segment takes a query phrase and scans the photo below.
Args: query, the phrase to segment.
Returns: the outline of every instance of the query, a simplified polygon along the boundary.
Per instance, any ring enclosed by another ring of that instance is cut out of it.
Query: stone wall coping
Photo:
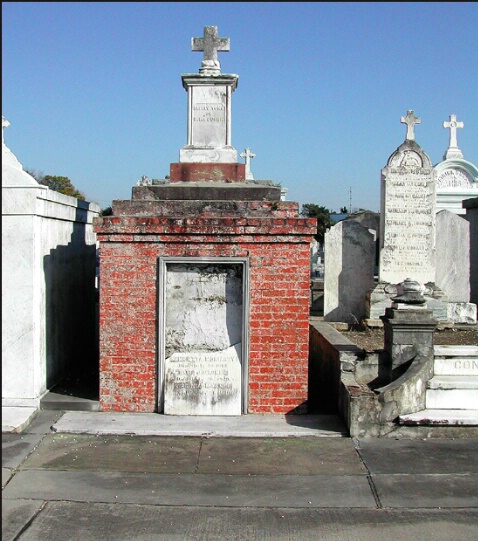
[[[314,235],[316,231],[316,220],[312,218],[247,218],[234,218],[222,217],[206,218],[202,217],[196,218],[149,217],[119,216],[95,217],[93,224],[96,233],[112,235],[125,234],[141,234],[150,235],[157,234],[178,236],[183,235],[190,235],[194,236],[201,235],[227,236],[252,235]]]

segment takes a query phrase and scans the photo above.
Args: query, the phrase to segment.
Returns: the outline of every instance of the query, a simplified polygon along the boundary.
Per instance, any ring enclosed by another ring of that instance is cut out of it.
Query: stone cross
[[[421,118],[415,117],[413,110],[408,110],[406,116],[401,116],[401,123],[407,124],[407,129],[406,140],[415,140],[414,125],[421,123]]]
[[[8,127],[10,124],[10,123],[2,114],[2,146],[6,145],[5,144],[4,141],[4,129]]]
[[[244,152],[240,153],[240,157],[245,158],[245,172],[246,180],[254,180],[253,175],[251,171],[250,164],[250,159],[255,157],[257,155],[251,151],[249,147],[247,147]]]
[[[445,155],[445,159],[454,158],[462,158],[463,156],[457,145],[457,129],[465,127],[463,122],[457,122],[455,114],[450,114],[450,122],[444,121],[443,124],[443,128],[449,128],[450,132],[449,149]]]
[[[192,51],[204,51],[204,58],[201,65],[200,72],[213,73],[220,73],[220,64],[217,57],[217,51],[223,51],[227,52],[230,51],[230,42],[229,38],[219,38],[218,33],[217,26],[204,26],[204,37],[200,38],[192,38]]]

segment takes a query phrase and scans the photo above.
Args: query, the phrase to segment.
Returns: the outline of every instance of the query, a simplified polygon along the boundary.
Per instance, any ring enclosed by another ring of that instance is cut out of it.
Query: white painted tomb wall
[[[2,184],[2,407],[28,407],[38,408],[41,396],[62,378],[71,360],[68,355],[72,345],[85,339],[84,330],[90,324],[94,339],[94,324],[80,320],[75,323],[75,316],[85,319],[85,303],[90,302],[93,316],[95,296],[94,282],[95,236],[92,229],[92,219],[100,213],[99,205],[83,202],[39,185],[23,168],[11,151],[3,143]],[[55,334],[55,329],[65,330],[65,318],[70,324],[70,333]],[[86,354],[89,344],[82,342]]]

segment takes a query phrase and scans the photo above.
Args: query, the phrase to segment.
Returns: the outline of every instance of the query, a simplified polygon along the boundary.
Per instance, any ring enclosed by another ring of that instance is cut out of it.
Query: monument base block
[[[170,163],[170,182],[191,182],[202,181],[225,182],[245,182],[246,179],[245,164],[235,163]]]
[[[257,184],[241,183],[213,182],[202,181],[198,182],[177,182],[163,185],[141,186],[135,186],[132,190],[132,201],[223,201],[248,202],[267,201],[276,202],[280,201],[281,193],[280,187]]]
[[[453,323],[460,324],[477,324],[477,305],[472,303],[464,303],[448,303],[447,310],[447,316],[449,321]]]
[[[385,315],[387,309],[392,307],[392,300],[397,294],[397,286],[386,282],[380,282],[368,292],[366,302],[366,319],[376,320]],[[447,297],[440,288],[438,288],[435,284],[425,284],[426,290],[423,294],[427,306],[432,312],[435,319],[441,322],[449,321],[448,312],[448,301]]]

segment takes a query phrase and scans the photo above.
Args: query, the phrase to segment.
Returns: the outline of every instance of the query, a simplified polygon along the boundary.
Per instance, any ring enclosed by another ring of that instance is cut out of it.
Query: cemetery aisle
[[[299,428],[309,435],[285,437],[285,432],[272,431],[265,437],[264,422],[256,437],[235,437],[138,435],[138,423],[123,424],[116,434],[92,433],[87,418],[98,419],[98,413],[41,411],[33,423],[22,434],[3,434],[2,475],[3,499],[2,539],[6,541],[113,540],[197,540],[309,540],[332,539],[377,540],[382,539],[475,540],[478,529],[478,458],[476,454],[477,439],[443,439],[415,440],[384,438],[357,440],[344,436],[339,425],[328,419],[314,437],[305,415]],[[69,415],[83,416],[85,422],[83,434],[57,430],[69,424],[63,418]],[[251,422],[264,416],[247,416]],[[124,418],[139,420],[137,415]]]

